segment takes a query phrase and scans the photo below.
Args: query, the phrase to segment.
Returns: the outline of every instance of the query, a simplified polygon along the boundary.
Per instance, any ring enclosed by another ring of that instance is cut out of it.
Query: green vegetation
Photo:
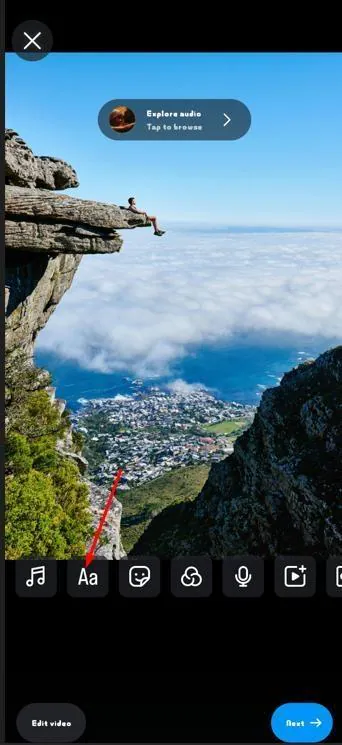
[[[203,428],[206,432],[211,433],[231,435],[236,435],[241,434],[241,431],[246,428],[249,424],[246,419],[240,419],[228,420],[224,420],[215,424],[211,424],[203,425]]]
[[[80,481],[79,471],[74,463],[59,455],[56,449],[56,440],[62,438],[69,426],[68,414],[61,416],[57,407],[53,405],[45,387],[49,381],[46,374],[24,361],[15,365],[7,365],[6,376],[6,420],[7,428],[5,465],[6,511],[5,537],[7,559],[54,557],[58,559],[66,559],[84,555],[85,544],[91,532],[87,486]]]
[[[153,518],[166,507],[181,502],[192,500],[199,494],[207,478],[210,466],[206,464],[175,469],[160,477],[129,491],[123,491],[118,494],[118,498],[122,501],[123,508],[121,526],[121,535],[124,549],[129,552],[145,530]]]
[[[89,471],[92,475],[93,479],[97,470],[106,457],[106,451],[110,445],[110,438],[106,437],[102,437],[97,441],[95,441],[90,438],[86,438],[83,452],[84,456],[87,460],[89,465]]]
[[[75,450],[78,453],[82,452],[84,446],[85,440],[85,439],[82,433],[74,429],[72,431],[72,439]]]

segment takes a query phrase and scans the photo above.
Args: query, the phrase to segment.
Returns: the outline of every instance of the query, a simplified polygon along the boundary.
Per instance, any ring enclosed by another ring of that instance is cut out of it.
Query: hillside
[[[134,554],[156,554],[162,557],[184,555],[208,554],[217,559],[226,555],[247,553],[270,557],[279,554],[308,554],[323,557],[342,554],[342,345],[321,355],[316,361],[305,363],[285,374],[279,386],[265,390],[252,425],[235,442],[234,453],[218,463],[212,465],[208,478],[200,494],[194,501],[169,507],[154,519],[133,549]]]
[[[196,497],[206,481],[209,471],[209,465],[201,464],[201,465],[175,469],[137,488],[119,492],[123,507],[123,516],[121,522],[121,537],[125,551],[129,552],[148,526],[153,518],[165,508],[176,503],[191,501]]]

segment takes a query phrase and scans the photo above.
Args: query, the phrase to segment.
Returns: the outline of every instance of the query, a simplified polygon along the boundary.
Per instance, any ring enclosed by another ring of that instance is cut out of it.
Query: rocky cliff
[[[6,368],[20,364],[24,354],[26,358],[32,358],[34,342],[38,333],[44,326],[70,286],[83,254],[96,253],[113,253],[119,251],[123,242],[117,230],[141,227],[148,224],[145,218],[117,206],[79,199],[55,192],[79,186],[75,170],[68,164],[57,158],[36,156],[14,130],[5,130],[5,168],[6,190],[5,216],[6,260],[5,299],[6,321]],[[100,553],[108,558],[114,555],[117,559],[121,554],[119,535],[121,505],[117,500],[108,521],[106,546],[100,549]],[[91,490],[92,508],[95,523],[107,494],[94,486]],[[79,462],[81,457],[73,453],[66,440],[59,444],[59,452]],[[51,405],[59,407],[59,403],[51,396]]]
[[[139,227],[148,224],[145,218],[117,206],[79,199],[66,195],[56,194],[54,190],[78,187],[78,181],[74,169],[63,161],[55,158],[34,156],[32,152],[19,136],[13,130],[7,130],[5,136],[5,166],[6,188],[5,218],[6,254],[6,285],[5,296],[6,318],[6,350],[9,355],[20,349],[32,354],[34,340],[60,301],[65,291],[69,288],[82,256],[91,253],[113,253],[120,250],[123,242],[117,230]]]
[[[168,508],[154,519],[132,552],[138,554],[156,554],[162,557],[185,555],[208,554],[215,558],[236,554],[257,554],[268,558],[278,554],[308,554],[322,557],[342,553],[342,346],[322,354],[315,362],[302,364],[284,376],[279,387],[265,391],[253,423],[249,429],[236,441],[234,453],[221,462],[213,465],[203,490],[194,502]]]

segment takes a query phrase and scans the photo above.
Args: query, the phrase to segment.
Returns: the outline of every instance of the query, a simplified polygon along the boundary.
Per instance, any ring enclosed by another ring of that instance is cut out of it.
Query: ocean
[[[278,385],[283,374],[310,357],[315,357],[327,348],[326,340],[312,340],[301,345],[280,347],[268,345],[251,345],[240,339],[240,342],[222,347],[203,347],[193,351],[177,362],[170,375],[154,377],[138,378],[145,386],[158,385],[162,387],[171,385],[175,380],[180,380],[189,385],[202,385],[209,389],[217,398],[246,404],[257,405],[264,389]],[[105,398],[132,393],[132,381],[138,379],[130,370],[117,372],[105,373],[84,369],[77,364],[62,359],[56,354],[40,350],[36,355],[36,364],[50,371],[58,397],[66,400],[69,408],[74,411],[79,409],[79,398]]]

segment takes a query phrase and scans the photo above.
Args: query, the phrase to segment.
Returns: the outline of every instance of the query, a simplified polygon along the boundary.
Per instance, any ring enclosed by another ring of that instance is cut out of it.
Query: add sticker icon
[[[129,583],[131,587],[137,588],[141,588],[145,586],[149,582],[151,578],[151,571],[149,567],[144,565],[132,565],[129,570]]]

